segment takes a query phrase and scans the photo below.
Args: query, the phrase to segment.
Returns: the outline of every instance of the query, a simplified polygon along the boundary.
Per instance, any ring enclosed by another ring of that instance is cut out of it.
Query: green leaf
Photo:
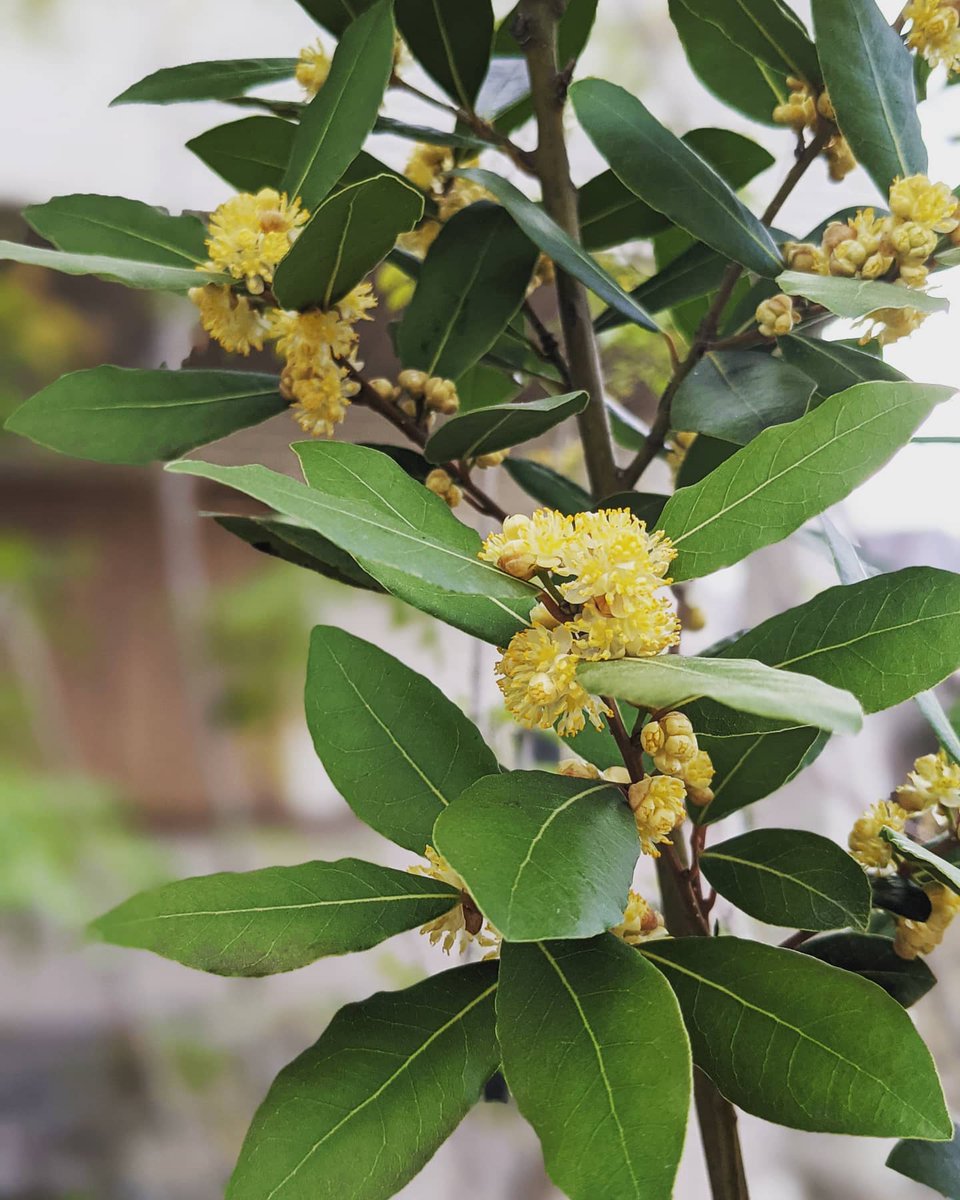
[[[205,244],[206,230],[199,218],[186,214],[174,217],[164,210],[137,201],[119,197],[75,194],[55,198],[44,204],[30,206],[23,211],[23,217],[34,230],[59,250],[71,253],[133,259],[191,270],[208,259]]]
[[[828,397],[862,382],[880,381],[903,382],[908,378],[877,356],[837,343],[792,334],[778,340],[779,349],[785,361],[797,368],[814,381],[820,396]]]
[[[297,0],[316,22],[337,38],[341,37],[352,21],[372,6],[377,0]]]
[[[939,1145],[917,1140],[906,1140],[898,1143],[887,1158],[886,1165],[894,1171],[904,1176],[938,1192],[949,1200],[960,1200],[960,1126],[955,1126],[952,1140]]]
[[[822,276],[786,270],[775,280],[783,293],[792,296],[800,296],[819,304],[835,315],[855,320],[883,308],[915,308],[927,314],[948,310],[950,304],[947,300],[913,288],[907,288],[896,284],[835,276]]]
[[[943,886],[960,895],[960,870],[907,835],[889,827],[883,827],[879,835],[893,847],[897,856],[920,868]]]
[[[695,243],[686,251],[670,261],[665,267],[632,291],[631,296],[649,311],[658,313],[706,296],[720,285],[730,261],[701,243]],[[622,326],[625,322],[622,316],[613,309],[606,309],[594,322],[597,333]]]
[[[702,576],[739,561],[754,550],[785,538],[809,519],[841,500],[884,465],[909,438],[937,404],[952,396],[952,389],[922,384],[877,382],[858,385],[832,397],[806,415],[790,423],[769,428],[694,486],[682,488],[672,496],[663,513],[663,527],[680,552],[672,573],[677,582]]]
[[[238,191],[256,192],[267,187],[279,190],[290,156],[298,126],[286,120],[264,115],[256,115],[217,126],[188,141],[186,147]]]
[[[768,924],[804,930],[833,930],[850,925],[865,928],[870,918],[871,888],[863,869],[835,843],[814,833],[783,829],[760,829],[738,836],[708,850],[701,856],[701,870],[718,893],[749,915]]]
[[[465,789],[483,776],[496,775],[499,769],[493,752],[485,745],[477,729],[435,685],[376,646],[335,627],[319,626],[311,634],[306,690],[306,716],[316,752],[331,779],[358,817],[384,836],[419,854],[431,840],[435,820]]]
[[[779,671],[756,660],[661,655],[649,658],[632,658],[582,663],[577,670],[577,677],[590,694],[612,695],[651,711],[682,706],[696,699],[709,698],[741,711],[760,716],[790,720],[835,731],[856,732],[863,722],[860,707],[852,695],[809,676]]]
[[[523,942],[561,937],[588,938],[620,923],[639,850],[634,819],[619,787],[535,771],[515,771],[486,777],[465,790],[437,819],[432,843],[462,877],[479,908],[508,941]]]
[[[460,376],[457,382],[457,391],[460,402],[459,414],[477,411],[494,405],[507,403],[515,399],[522,390],[522,386],[512,374],[481,362],[476,365]]]
[[[894,177],[926,172],[928,161],[918,115],[912,55],[873,0],[813,0],[812,9],[821,67],[840,130],[846,138],[857,161],[863,165],[885,198]]]
[[[424,262],[417,288],[398,329],[398,352],[404,366],[456,379],[489,351],[522,305],[536,259],[536,249],[504,209],[481,201],[464,208],[445,224]]]
[[[632,949],[614,937],[605,935],[591,940],[503,946],[497,1002],[497,1026],[506,1079],[520,1109],[540,1137],[547,1170],[558,1187],[573,1200],[670,1200],[683,1146],[691,1092],[690,1049],[675,997],[661,975]]]
[[[465,6],[461,0],[396,0],[396,16],[398,27],[413,56],[431,78],[463,109],[471,111],[489,65],[494,32],[494,16],[490,0],[473,0]]]
[[[186,293],[190,288],[210,283],[223,284],[233,282],[228,275],[157,263],[153,260],[138,260],[102,255],[68,253],[0,240],[0,261],[12,261],[26,265],[42,267],[75,276],[93,275],[105,280],[140,289]]]
[[[379,452],[343,443],[306,443],[300,447],[304,464],[314,468],[310,487],[258,465],[226,467],[190,460],[170,464],[168,470],[215,480],[267,504],[278,513],[324,535],[347,552],[378,578],[381,568],[399,571],[446,590],[517,601],[533,597],[535,590],[477,559],[480,536],[457,520],[444,502],[406,476],[402,469]],[[360,473],[359,487],[363,487],[363,470],[376,470],[379,477],[390,481],[389,500],[367,487],[364,500],[334,489],[336,481]],[[325,473],[331,482],[320,487]]]
[[[892,939],[871,934],[845,931],[823,934],[806,941],[799,948],[802,952],[836,967],[857,974],[879,986],[905,1008],[911,1007],[932,989],[937,980],[923,959],[905,960],[895,953]]]
[[[423,196],[414,188],[387,174],[348,186],[327,198],[317,209],[277,268],[272,289],[284,309],[328,308],[342,298],[387,256],[400,234],[414,228],[423,214]]]
[[[264,58],[260,59],[231,59],[199,62],[161,69],[147,76],[124,91],[111,101],[111,105],[140,103],[159,104],[206,100],[228,100],[241,95],[258,85],[276,83],[293,77],[297,64],[297,58]]]
[[[666,975],[677,995],[686,1020],[695,1061],[733,1104],[766,1120],[796,1129],[877,1137],[915,1136],[939,1140],[949,1137],[952,1130],[933,1060],[903,1008],[874,984],[805,955],[731,937],[664,940],[640,951]]]
[[[380,0],[346,29],[334,53],[329,75],[323,87],[304,110],[294,140],[282,190],[298,198],[311,211],[324,199],[359,152],[372,129],[392,70],[394,34],[391,0]]]
[[[686,0],[669,0],[669,11],[692,69],[707,89],[728,105],[752,119],[767,125],[776,125],[772,117],[773,109],[785,100],[789,91],[784,72],[778,72],[754,58],[729,39],[718,27],[696,15]]]
[[[587,394],[581,391],[522,403],[497,405],[455,417],[445,422],[428,440],[424,452],[430,462],[439,463],[457,459],[472,459],[482,455],[496,452],[538,437],[584,409],[587,403]]]
[[[604,499],[599,507],[612,508],[627,508],[637,517],[645,522],[649,529],[654,529],[658,526],[660,516],[669,497],[665,494],[653,493],[625,492],[614,494]]]
[[[383,594],[385,589],[347,554],[318,534],[301,526],[274,516],[257,517],[228,514],[213,514],[217,524],[255,549],[276,558],[313,571],[344,584]]]
[[[394,935],[437,918],[459,903],[458,891],[437,881],[347,857],[332,863],[315,861],[292,867],[274,867],[242,873],[223,873],[169,883],[134,896],[91,924],[92,931],[111,944],[148,950],[193,968],[226,976],[263,976],[298,969],[322,957],[367,949]]]
[[[439,146],[446,146],[456,149],[480,151],[488,149],[490,144],[462,130],[446,131],[381,116],[375,121],[374,133],[382,133]]]
[[[683,382],[674,399],[672,410],[674,428],[704,433],[738,445],[745,445],[765,429],[804,416],[810,407],[815,383],[799,370],[763,353],[732,350],[708,352]]]
[[[472,1106],[500,1061],[494,1026],[495,964],[480,963],[442,972],[398,993],[381,993],[341,1009],[318,1041],[280,1072],[254,1118],[226,1193],[228,1200],[330,1200],[354,1195],[365,1200],[388,1200],[417,1174]]]
[[[698,17],[713,24],[731,41],[752,57],[780,74],[791,75],[815,84],[821,78],[817,51],[802,24],[793,12],[778,0],[683,0],[686,7]]]
[[[490,171],[471,169],[456,172],[482,185],[504,206],[530,240],[562,270],[576,278],[601,299],[639,326],[655,332],[658,328],[655,322],[620,286],[613,277],[602,268],[536,204],[530,200],[511,183]]]
[[[761,275],[776,275],[782,271],[782,257],[768,230],[737,197],[716,171],[654,118],[640,100],[618,86],[596,78],[575,83],[570,92],[579,121],[601,154],[628,188],[694,237]]]
[[[553,508],[567,515],[590,511],[593,501],[589,494],[580,486],[546,465],[531,459],[511,456],[505,460],[503,466],[515,483],[541,504]]]
[[[142,464],[176,457],[196,447],[262,421],[286,408],[286,402],[279,396],[276,377],[249,372],[194,370],[144,370],[102,366],[65,375],[26,401],[7,420],[5,428],[49,448],[75,457],[116,464]]]

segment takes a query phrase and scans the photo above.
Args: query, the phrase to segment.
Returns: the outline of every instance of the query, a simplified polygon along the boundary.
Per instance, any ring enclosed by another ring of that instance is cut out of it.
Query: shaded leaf
[[[834,932],[817,936],[805,942],[799,948],[802,952],[836,967],[855,973],[878,985],[905,1008],[911,1007],[932,989],[937,981],[923,959],[906,960],[895,954],[892,939],[871,934],[855,932]]]
[[[511,456],[503,462],[504,468],[513,480],[540,504],[569,515],[590,510],[593,502],[589,494],[577,484],[546,465],[531,459]]]
[[[639,519],[645,522],[649,529],[655,529],[659,523],[659,519],[669,497],[665,494],[653,493],[623,492],[604,498],[599,507],[612,508],[627,508]]]
[[[872,878],[871,883],[873,907],[910,919],[924,922],[928,920],[932,912],[932,903],[930,898],[920,885],[907,877],[899,875],[884,876],[878,875]]]
[[[793,12],[779,0],[682,0],[687,8],[698,17],[713,24],[731,41],[751,56],[779,74],[790,75],[816,84],[820,76],[818,54],[803,25]]]
[[[339,39],[354,19],[373,6],[376,0],[297,0],[301,7],[305,9],[314,20],[329,32]]]
[[[298,127],[287,120],[265,115],[256,115],[217,126],[188,141],[186,145],[196,156],[238,191],[256,192],[265,187],[280,189]]]
[[[884,827],[880,832],[880,836],[892,846],[897,856],[916,866],[943,886],[960,896],[960,869],[905,834],[889,827]]]
[[[780,352],[785,360],[814,380],[819,394],[827,397],[861,382],[880,381],[898,382],[906,380],[906,376],[876,356],[839,343],[792,334],[778,341]]]
[[[497,405],[455,417],[445,422],[429,439],[424,452],[430,462],[436,463],[465,458],[469,459],[502,450],[538,437],[584,409],[588,400],[586,392],[576,392],[518,404]]]
[[[96,254],[74,254],[0,240],[0,261],[12,261],[26,265],[42,267],[62,273],[76,276],[91,275],[132,288],[185,293],[191,288],[209,283],[229,283],[233,281],[227,275],[157,262],[151,259],[139,260]]]
[[[888,1167],[901,1175],[936,1191],[949,1200],[960,1200],[960,1127],[955,1126],[952,1140],[942,1144],[916,1140],[900,1141],[891,1152],[886,1161]]]
[[[120,197],[76,194],[54,198],[43,204],[30,206],[23,211],[23,217],[34,230],[58,249],[69,253],[124,258],[190,269],[206,262],[208,257],[205,246],[206,229],[200,219],[187,214],[176,216],[141,202]]]
[[[111,105],[139,103],[158,104],[205,100],[228,100],[241,95],[257,85],[276,83],[293,77],[297,64],[297,58],[263,58],[259,59],[234,59],[207,61],[160,69],[132,85],[111,101]]]
[[[489,66],[494,30],[494,16],[490,0],[473,0],[465,6],[461,0],[396,0],[396,18],[399,29],[413,56],[431,78],[464,109],[471,110]]]

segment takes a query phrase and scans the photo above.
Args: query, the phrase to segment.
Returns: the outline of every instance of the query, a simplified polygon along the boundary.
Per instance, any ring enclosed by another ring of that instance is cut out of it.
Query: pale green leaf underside
[[[149,261],[113,257],[99,254],[76,254],[24,245],[8,241],[0,241],[0,260],[47,268],[65,274],[77,276],[92,275],[105,280],[140,289],[183,293],[194,287],[210,283],[227,284],[233,282],[228,275]]]
[[[960,896],[960,870],[952,864],[903,833],[886,826],[880,832],[880,836],[894,847],[895,853],[901,858],[920,868],[941,884]]]
[[[835,315],[849,319],[859,319],[882,308],[915,308],[927,314],[948,310],[950,304],[946,299],[918,290],[880,281],[817,275],[787,270],[779,275],[776,281],[781,291],[790,296],[800,296],[819,304]]]

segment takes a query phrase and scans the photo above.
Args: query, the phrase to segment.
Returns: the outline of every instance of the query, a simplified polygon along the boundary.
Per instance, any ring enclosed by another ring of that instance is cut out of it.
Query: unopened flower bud
[[[393,400],[398,392],[394,385],[389,379],[379,377],[369,381],[369,386],[382,400]]]
[[[498,466],[505,460],[509,453],[508,448],[494,453],[485,454],[478,456],[475,460],[475,466],[481,469],[486,469]]]
[[[442,499],[452,508],[457,506],[462,500],[463,493],[459,486],[455,484],[449,474],[440,467],[431,471],[424,481],[424,486]]]
[[[429,378],[426,372],[411,369],[407,369],[400,372],[397,381],[398,385],[412,396],[418,398],[422,396]]]
[[[429,378],[424,386],[424,398],[427,405],[436,411],[446,415],[452,415],[458,411],[460,402],[455,385],[452,380],[439,378]]]
[[[558,766],[558,773],[566,777],[590,780],[600,779],[600,770],[592,764],[576,759],[561,760]]]
[[[417,405],[415,400],[409,396],[402,396],[398,402],[398,407],[405,415],[415,418],[417,415]]]
[[[763,302],[757,307],[756,318],[760,333],[765,337],[771,338],[785,335],[789,333],[798,319],[794,311],[792,298],[783,294],[778,294]]]
[[[630,773],[624,766],[612,766],[601,772],[601,778],[607,782],[623,786],[629,786],[631,781]]]
[[[820,274],[826,274],[826,258],[820,247],[812,243],[787,242],[783,246],[784,259],[789,269],[805,273]]]

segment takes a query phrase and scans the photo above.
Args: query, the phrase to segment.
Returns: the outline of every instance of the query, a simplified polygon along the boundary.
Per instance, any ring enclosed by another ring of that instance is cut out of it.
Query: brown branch
[[[524,315],[534,330],[539,344],[537,349],[539,357],[555,366],[561,376],[565,386],[571,387],[570,371],[556,338],[537,314],[530,300],[525,300],[523,306]]]
[[[794,949],[800,946],[815,936],[815,931],[799,930],[780,943],[782,948]]]

